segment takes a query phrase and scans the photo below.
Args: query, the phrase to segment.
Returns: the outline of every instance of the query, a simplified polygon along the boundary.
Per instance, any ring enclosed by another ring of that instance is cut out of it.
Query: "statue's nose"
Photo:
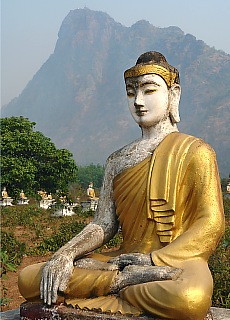
[[[142,92],[138,90],[136,93],[134,102],[134,106],[137,107],[144,106],[144,103],[143,96]]]

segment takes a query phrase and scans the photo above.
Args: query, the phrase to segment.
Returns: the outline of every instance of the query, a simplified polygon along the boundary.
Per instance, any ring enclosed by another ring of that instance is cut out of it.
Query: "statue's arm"
[[[56,257],[60,255],[64,255],[69,257],[73,260],[80,258],[84,255],[96,249],[104,244],[110,240],[116,233],[118,229],[118,222],[116,214],[115,209],[113,198],[113,167],[109,159],[108,159],[106,164],[104,177],[102,186],[98,205],[93,221],[86,226],[82,231],[67,243],[56,252],[53,257],[57,258]]]
[[[100,245],[107,243],[116,233],[118,229],[119,224],[116,213],[114,201],[113,188],[113,180],[115,175],[114,170],[114,161],[110,158],[108,158],[105,168],[105,172],[99,200],[97,210],[96,210],[92,224],[97,224],[102,228],[103,232],[103,240]]]
[[[87,225],[82,231],[57,251],[45,265],[42,273],[40,289],[41,299],[48,304],[55,303],[57,299],[57,295],[58,291],[63,291],[67,288],[68,282],[73,271],[73,264],[74,260],[81,258],[81,257],[99,247],[111,239],[117,231],[119,223],[116,216],[114,203],[113,200],[113,167],[110,160],[108,160],[106,165],[104,179],[98,206],[95,216],[92,222]]]

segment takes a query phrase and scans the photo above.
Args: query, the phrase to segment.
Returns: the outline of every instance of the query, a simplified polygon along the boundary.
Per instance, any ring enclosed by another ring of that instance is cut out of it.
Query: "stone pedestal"
[[[46,199],[48,200],[41,200],[40,203],[40,208],[47,209],[52,208],[52,207],[55,203],[53,199],[52,200]]]
[[[76,309],[68,307],[62,304],[53,306],[49,308],[40,303],[32,303],[26,302],[21,305],[20,310],[20,314],[21,320],[54,320],[52,319],[61,320],[164,320],[155,317],[143,315],[144,316],[126,316],[128,315],[123,316],[119,314],[114,315],[110,314],[104,314],[91,311],[81,310]],[[204,320],[214,320],[210,311]]]
[[[28,205],[29,203],[29,199],[25,198],[23,199],[19,199],[18,204],[21,205]]]
[[[90,200],[86,201],[82,201],[81,203],[82,209],[84,211],[90,211],[88,210],[96,211],[98,203],[98,200]]]
[[[3,206],[12,206],[12,203],[14,199],[13,199],[9,197],[5,198],[4,198],[0,201],[0,205]]]
[[[75,214],[74,210],[73,212],[73,207],[69,206],[66,206],[57,210],[53,213],[53,216],[60,217],[67,216],[71,216]]]

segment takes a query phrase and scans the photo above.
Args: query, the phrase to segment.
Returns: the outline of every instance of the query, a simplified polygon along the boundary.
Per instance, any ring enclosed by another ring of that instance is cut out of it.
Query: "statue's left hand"
[[[113,258],[108,261],[108,263],[115,264],[117,265],[119,270],[123,270],[126,266],[131,265],[153,266],[154,264],[152,261],[150,254],[135,253],[131,253],[129,254],[121,254],[120,256]]]
[[[51,303],[55,303],[57,301],[58,291],[63,291],[67,288],[68,282],[72,274],[74,267],[72,258],[62,254],[57,255],[55,254],[45,265],[43,269],[40,287],[40,296],[46,304],[51,305]]]

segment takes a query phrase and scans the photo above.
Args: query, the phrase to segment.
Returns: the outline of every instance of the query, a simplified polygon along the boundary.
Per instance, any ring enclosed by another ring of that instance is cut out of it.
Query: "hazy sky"
[[[2,49],[1,54],[1,74],[2,84],[1,89],[2,105],[7,104],[10,100],[19,95],[29,81],[48,58],[53,51],[57,39],[57,35],[62,22],[70,10],[87,7],[90,9],[106,12],[116,21],[126,26],[130,26],[138,20],[145,19],[155,26],[160,27],[177,26],[187,33],[194,35],[197,39],[202,40],[207,44],[225,52],[230,54],[230,42],[229,38],[230,30],[230,0],[147,0],[75,0],[1,0],[2,27],[1,32]]]

